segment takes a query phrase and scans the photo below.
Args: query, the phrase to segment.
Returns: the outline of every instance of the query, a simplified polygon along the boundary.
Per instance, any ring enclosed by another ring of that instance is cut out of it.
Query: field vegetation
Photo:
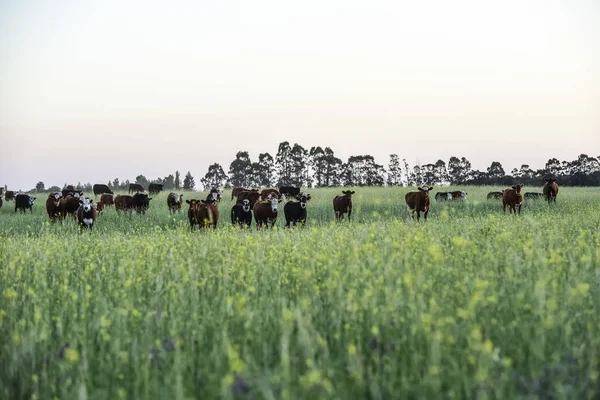
[[[287,399],[546,398],[593,399],[600,395],[600,194],[596,188],[561,188],[556,204],[526,200],[521,216],[503,215],[501,201],[484,199],[492,187],[468,187],[467,202],[434,202],[427,223],[408,221],[403,188],[354,188],[352,222],[334,222],[332,200],[340,189],[311,189],[307,227],[287,230],[282,208],[276,229],[259,232],[232,227],[229,215],[232,204],[228,190],[219,206],[221,214],[217,230],[190,232],[186,209],[172,216],[167,209],[166,192],[154,197],[146,215],[119,214],[110,208],[97,219],[93,232],[79,233],[74,220],[51,225],[45,212],[45,196],[39,195],[32,214],[15,214],[13,202],[0,207],[0,399],[120,399],[209,399],[222,398]],[[184,199],[207,197],[185,192]]]

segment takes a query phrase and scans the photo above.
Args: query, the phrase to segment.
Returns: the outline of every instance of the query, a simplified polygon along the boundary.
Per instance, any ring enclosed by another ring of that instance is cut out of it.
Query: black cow
[[[96,219],[96,211],[92,200],[83,197],[78,200],[80,205],[76,212],[77,219],[80,229],[85,228],[92,230],[94,223]]]
[[[292,201],[287,202],[284,207],[284,213],[286,220],[286,227],[290,227],[291,222],[295,227],[298,221],[304,226],[306,222],[307,216],[307,208],[306,210],[307,203],[311,198],[310,194],[300,193],[295,197],[299,200],[298,202]]]
[[[143,192],[145,191],[142,185],[134,183],[130,183],[129,186],[129,193],[136,192]]]
[[[231,214],[232,225],[239,224],[241,228],[245,224],[250,228],[252,221],[252,210],[253,204],[247,198],[237,203],[232,207]]]
[[[131,204],[131,208],[135,209],[138,213],[145,213],[146,211],[149,207],[149,202],[153,198],[149,198],[148,194],[138,193],[137,193],[133,196]]]
[[[94,195],[99,195],[107,193],[108,194],[113,194],[113,192],[107,185],[103,184],[94,184],[93,187],[93,191]]]
[[[32,207],[36,198],[25,194],[17,194],[15,198],[15,214],[19,209],[23,212],[25,212],[28,208],[32,213]]]
[[[63,189],[61,192],[63,197],[65,197],[65,198],[70,195],[75,197],[78,198],[83,196],[83,191],[72,189]]]
[[[164,185],[162,184],[151,183],[150,182],[148,191],[150,195],[157,194],[163,190]]]
[[[283,187],[279,187],[279,193],[282,195],[296,196],[300,194],[300,188],[295,187],[291,186],[281,186]]]
[[[6,190],[4,194],[5,196],[5,200],[8,201],[15,201],[15,196],[18,194],[11,190]]]

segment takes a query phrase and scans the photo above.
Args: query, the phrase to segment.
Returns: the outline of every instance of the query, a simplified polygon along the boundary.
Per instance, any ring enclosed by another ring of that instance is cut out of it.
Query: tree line
[[[205,188],[294,186],[306,188],[319,187],[355,186],[413,186],[425,183],[433,185],[447,184],[460,185],[509,185],[518,181],[528,186],[539,186],[545,177],[555,177],[564,186],[600,186],[600,156],[596,157],[580,154],[577,159],[570,161],[561,161],[555,158],[550,158],[542,169],[532,169],[529,164],[523,164],[509,172],[505,171],[500,162],[494,160],[485,171],[474,170],[469,160],[463,157],[452,156],[446,161],[440,159],[433,163],[410,165],[405,158],[401,159],[397,154],[390,154],[387,167],[377,163],[372,155],[352,155],[344,163],[330,147],[315,146],[306,148],[297,143],[291,145],[288,141],[280,142],[276,155],[261,152],[253,162],[247,151],[238,151],[229,166],[228,172],[218,163],[211,164],[199,183]],[[130,183],[137,183],[147,187],[150,182],[163,184],[165,190],[196,190],[196,181],[189,170],[182,181],[179,171],[166,177],[149,180],[143,175],[138,175],[133,182],[126,180],[122,182],[117,178],[107,183],[110,188],[117,191],[127,191]],[[92,191],[92,185],[78,183],[77,187],[84,191]],[[47,191],[42,181],[36,185],[36,191]],[[54,185],[48,191],[61,190]]]

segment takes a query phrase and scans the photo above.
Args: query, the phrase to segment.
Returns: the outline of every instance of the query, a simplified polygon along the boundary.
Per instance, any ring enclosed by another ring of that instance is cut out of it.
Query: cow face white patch
[[[181,201],[181,196],[178,194],[174,194],[173,197],[176,204],[179,204]]]
[[[270,200],[272,212],[276,213],[278,210],[278,199],[274,198]]]
[[[91,218],[84,218],[83,221],[84,224],[88,226],[92,225],[93,223],[93,219]]]
[[[243,212],[247,213],[250,212],[250,201],[248,199],[244,199],[242,202],[242,208]]]
[[[460,196],[461,199],[466,199],[467,197],[467,193],[463,191],[459,192],[461,193]]]
[[[447,198],[448,200],[452,200],[452,193],[450,192],[447,193]]]
[[[92,206],[90,200],[84,197],[80,199],[79,202],[85,212],[89,212],[91,210]]]
[[[80,194],[76,192],[72,194],[74,195],[73,196],[77,199],[81,198],[80,197]]]
[[[54,199],[57,200],[58,200],[62,197],[62,193],[55,193],[54,195]]]
[[[31,206],[33,205],[36,198],[34,197],[29,197],[29,205]]]
[[[305,209],[307,204],[308,203],[304,202],[301,201],[300,203],[300,207],[303,209]]]

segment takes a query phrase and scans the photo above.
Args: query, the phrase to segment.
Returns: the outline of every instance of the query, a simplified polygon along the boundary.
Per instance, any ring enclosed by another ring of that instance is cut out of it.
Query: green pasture
[[[433,202],[427,223],[409,221],[404,198],[407,188],[354,188],[352,222],[335,222],[331,199],[342,189],[311,189],[307,227],[286,230],[282,206],[276,229],[258,232],[230,226],[231,192],[226,190],[219,208],[221,213],[217,230],[190,232],[186,208],[172,216],[166,206],[166,192],[154,197],[146,215],[119,213],[109,208],[96,222],[93,233],[80,233],[72,220],[51,225],[45,211],[45,196],[39,195],[32,214],[14,214],[14,204],[5,202],[0,211],[0,399],[459,399],[508,399],[519,398],[596,399],[600,394],[600,191],[596,188],[561,188],[556,204],[525,200],[521,216],[503,215],[501,200],[486,200],[486,193],[503,187],[467,187],[468,199],[464,202]],[[185,193],[184,199],[207,197],[205,193]]]

